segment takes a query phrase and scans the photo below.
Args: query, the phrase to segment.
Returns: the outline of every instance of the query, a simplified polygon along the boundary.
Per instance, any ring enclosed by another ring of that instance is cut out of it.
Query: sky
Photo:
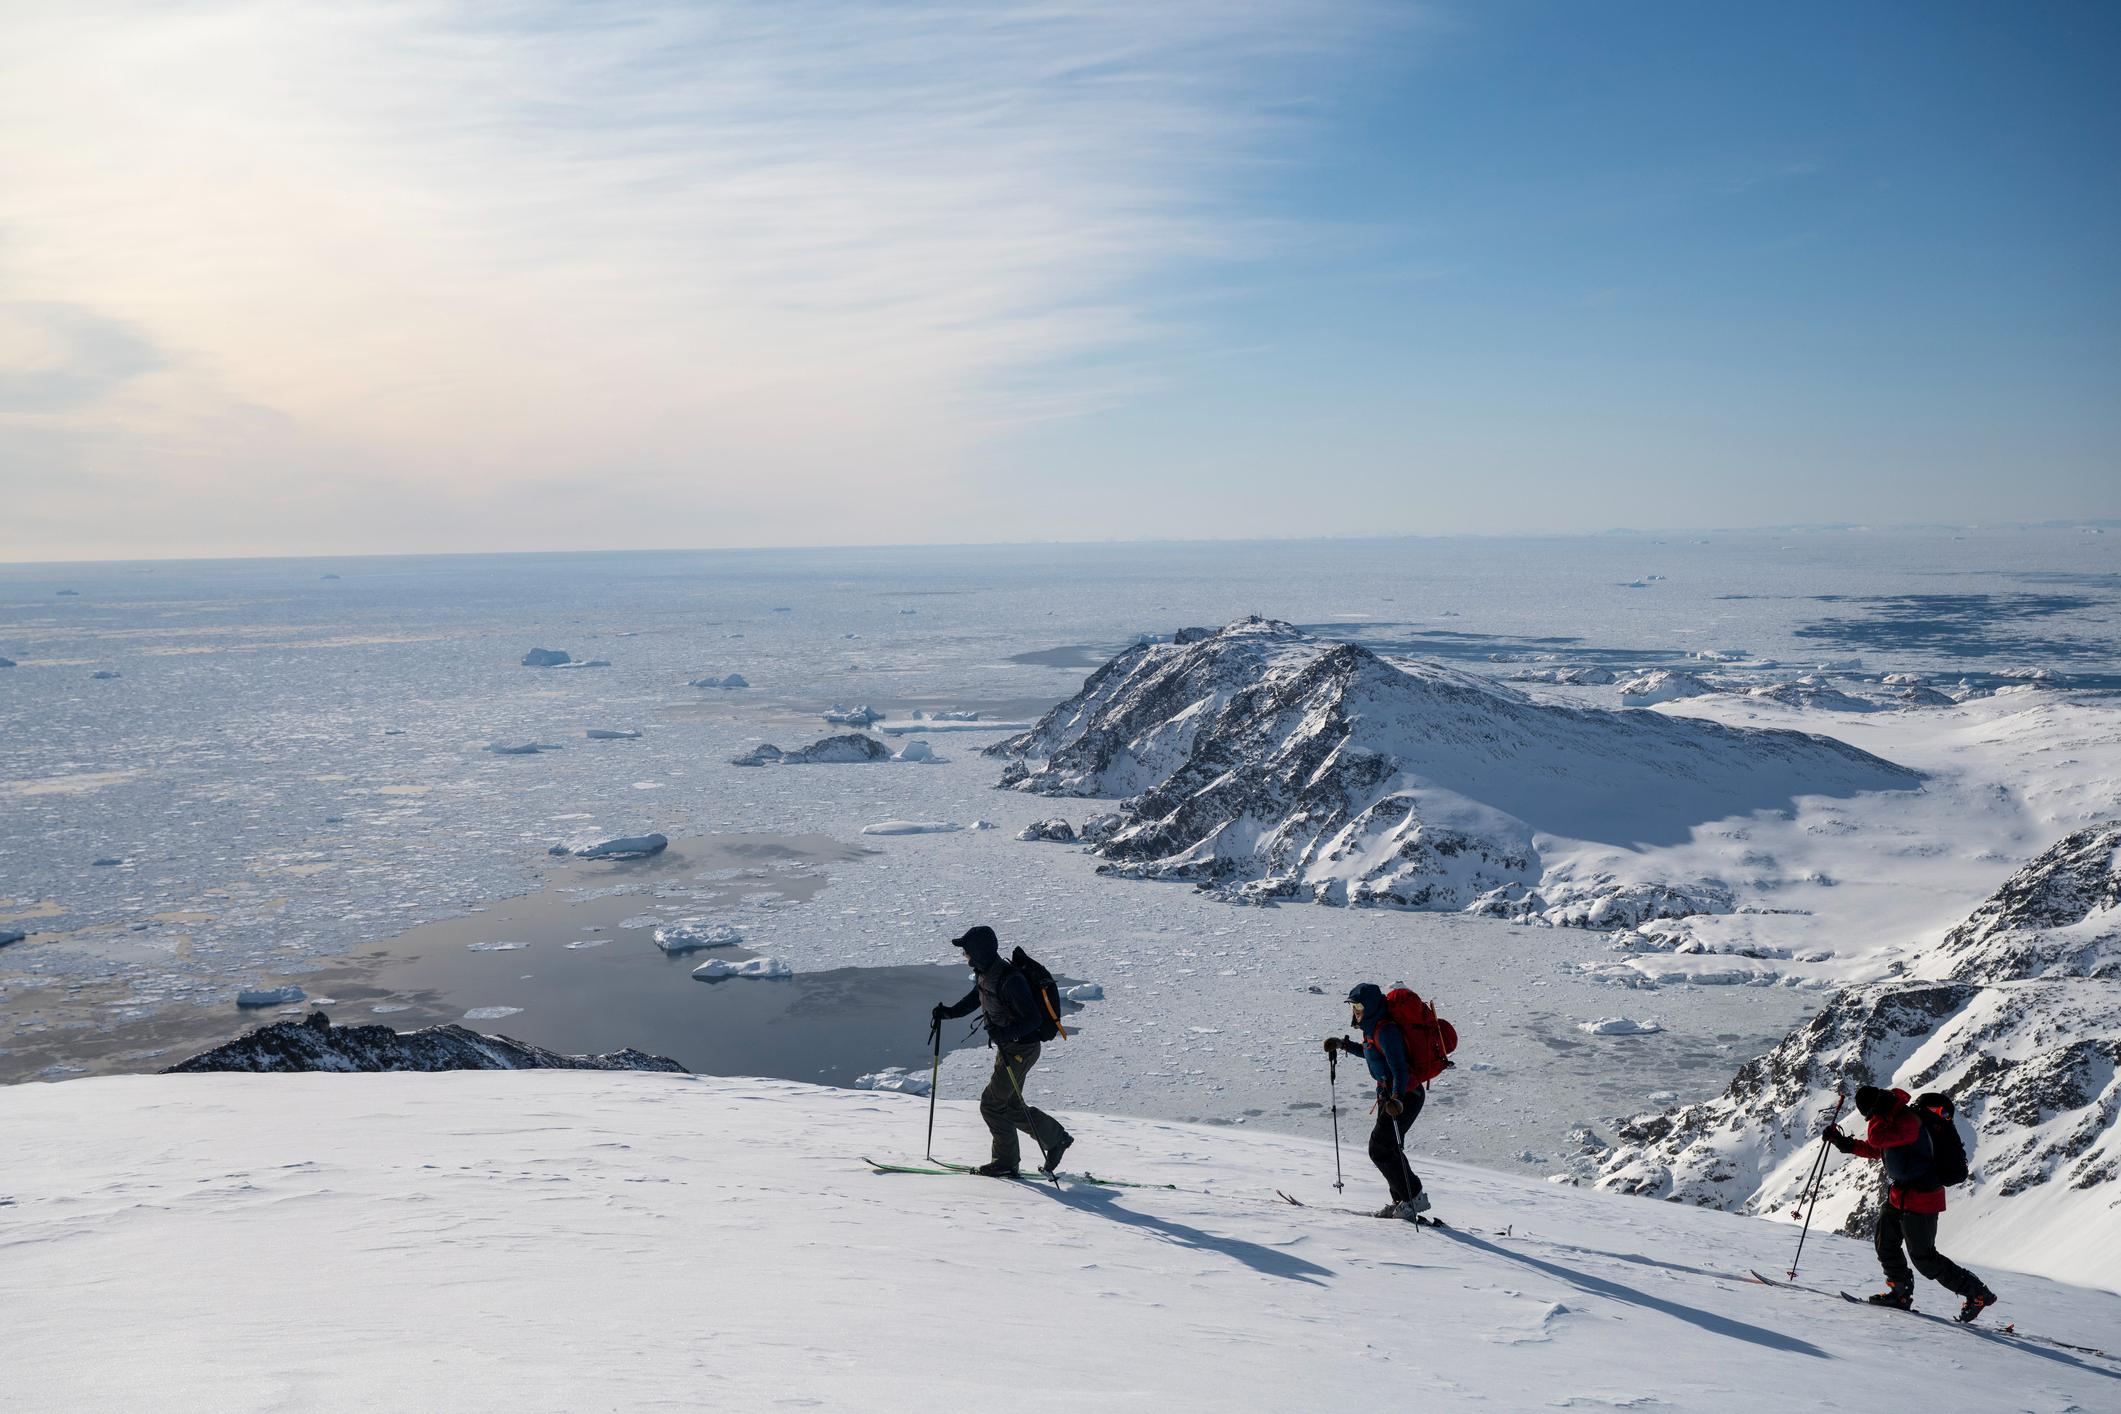
[[[2098,3],[1710,6],[1637,0],[1403,4],[1361,0],[1029,0],[1025,3],[530,3],[0,0],[0,560],[1363,534],[1542,533],[1858,521],[1986,523],[2121,515],[2121,7]]]

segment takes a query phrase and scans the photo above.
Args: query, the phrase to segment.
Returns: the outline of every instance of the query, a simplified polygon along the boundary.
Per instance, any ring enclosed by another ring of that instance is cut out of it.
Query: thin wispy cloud
[[[1109,357],[1158,339],[1167,317],[1145,289],[1203,266],[1253,257],[1289,234],[1242,215],[1232,200],[1297,126],[1311,61],[1345,54],[1385,21],[1377,11],[1305,3],[801,5],[21,4],[0,19],[0,476],[18,513],[0,524],[0,558],[147,550],[150,529],[208,550],[372,544],[731,543],[796,538],[836,498],[948,486],[992,429],[1132,397],[1142,375]],[[94,388],[66,373],[96,362],[78,331],[122,330],[138,357],[112,362]],[[633,488],[662,500],[644,519],[584,507],[582,490]],[[901,534],[940,514],[898,494],[865,521]]]

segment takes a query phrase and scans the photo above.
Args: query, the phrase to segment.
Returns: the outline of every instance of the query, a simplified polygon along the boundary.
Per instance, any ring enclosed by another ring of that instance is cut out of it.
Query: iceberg
[[[531,649],[520,660],[521,666],[536,667],[555,667],[570,663],[571,655],[565,651],[548,649],[540,647]]]
[[[1622,1017],[1607,1017],[1577,1024],[1576,1029],[1584,1034],[1596,1036],[1613,1036],[1654,1034],[1663,1031],[1661,1024],[1653,1020],[1638,1020]]]
[[[747,688],[751,685],[742,675],[732,673],[721,677],[705,676],[687,681],[687,686],[702,689],[734,690]]]
[[[642,734],[638,729],[614,729],[590,728],[585,731],[585,738],[589,740],[638,740]]]
[[[821,714],[822,719],[831,724],[865,727],[884,719],[885,715],[866,704],[851,708],[835,703]]]
[[[859,832],[864,835],[892,836],[959,832],[968,828],[958,823],[946,821],[922,821],[898,819],[891,819],[864,826]]]
[[[923,739],[916,739],[909,742],[894,755],[893,759],[899,761],[932,763],[937,760],[931,744]]]
[[[23,940],[28,936],[23,930],[7,928],[0,928],[0,948]]]

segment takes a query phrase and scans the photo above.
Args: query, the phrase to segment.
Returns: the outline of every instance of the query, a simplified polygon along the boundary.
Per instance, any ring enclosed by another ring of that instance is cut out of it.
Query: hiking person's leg
[[[1411,1198],[1422,1193],[1424,1185],[1418,1174],[1412,1169],[1410,1160],[1406,1157],[1406,1135],[1421,1112],[1425,1101],[1425,1091],[1418,1088],[1402,1096],[1403,1111],[1395,1120],[1399,1149],[1406,1186],[1404,1197]]]
[[[1016,1167],[1020,1159],[1020,1148],[1016,1133],[1018,1114],[1022,1107],[1018,1086],[1011,1073],[1008,1048],[997,1045],[995,1049],[994,1067],[989,1081],[980,1096],[980,1113],[991,1135],[993,1163],[1007,1167]]]
[[[1012,1053],[1012,1062],[1017,1088],[1018,1107],[1013,1119],[1016,1126],[1031,1137],[1043,1156],[1052,1156],[1072,1142],[1066,1130],[1048,1114],[1030,1104],[1026,1092],[1030,1070],[1042,1056],[1042,1046],[1036,1042],[1030,1042]]]
[[[1940,1214],[1903,1214],[1902,1226],[1907,1252],[1916,1270],[1953,1293],[1963,1297],[1983,1288],[1977,1278],[1937,1250],[1936,1241]]]
[[[1400,1147],[1401,1130],[1380,1101],[1367,1148],[1369,1156],[1386,1182],[1394,1205],[1411,1197],[1407,1182],[1408,1171]]]
[[[1903,1250],[1903,1225],[1906,1215],[1889,1203],[1881,1205],[1874,1234],[1874,1246],[1882,1268],[1890,1285],[1898,1291],[1911,1290],[1913,1274]]]

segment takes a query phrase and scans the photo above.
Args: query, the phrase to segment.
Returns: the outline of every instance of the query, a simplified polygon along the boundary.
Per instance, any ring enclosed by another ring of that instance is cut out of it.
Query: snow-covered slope
[[[1242,899],[1307,897],[1320,902],[1459,909],[1610,927],[1730,907],[1729,890],[1715,880],[1624,880],[1605,873],[1579,874],[1543,858],[1559,840],[1631,849],[1677,843],[1705,822],[1792,807],[1797,798],[1916,788],[1918,774],[1827,737],[1788,731],[1757,731],[1655,713],[1602,711],[1538,704],[1499,684],[1429,662],[1385,660],[1357,644],[1322,642],[1288,625],[1254,617],[1217,631],[1183,630],[1172,643],[1137,646],[1114,658],[1032,729],[988,749],[1013,758],[1000,784],[1051,796],[1124,797],[1116,824],[1095,836],[1109,873],[1194,881]]]
[[[560,1069],[683,1072],[679,1062],[628,1048],[600,1055],[568,1056],[502,1035],[477,1032],[456,1024],[400,1032],[384,1025],[334,1026],[324,1011],[316,1010],[301,1021],[286,1021],[263,1027],[167,1068],[170,1073],[219,1072],[341,1072]]]
[[[1901,962],[1896,977],[1838,992],[1816,1018],[1741,1070],[1721,1097],[1661,1114],[1638,1116],[1621,1126],[1618,1145],[1599,1167],[1600,1187],[1752,1212],[1788,1207],[1801,1189],[1838,1082],[1952,1092],[1973,1160],[1970,1184],[1951,1192],[1945,1239],[1948,1250],[1975,1264],[1995,1260],[2121,1290],[2121,824],[2073,833],[2028,865],[1936,944]],[[1875,1165],[1837,1161],[1823,1186],[1818,1221],[1866,1232],[1877,1202]]]
[[[123,1077],[0,1089],[0,1304],[9,1328],[2,1405],[11,1409],[580,1411],[662,1409],[1278,1411],[1377,1406],[1435,1409],[1631,1408],[1717,1411],[2090,1409],[2110,1405],[2121,1366],[2104,1359],[1733,1280],[1731,1273],[1786,1264],[1792,1230],[1755,1220],[1424,1162],[1430,1188],[1459,1231],[1422,1231],[1334,1210],[1377,1195],[1353,1153],[1347,1199],[1334,1197],[1329,1143],[1246,1131],[1075,1115],[1073,1167],[1178,1185],[1176,1192],[871,1174],[858,1156],[918,1154],[928,1111],[915,1097],[690,1076],[545,1072],[522,1074]],[[2111,1344],[2121,1299],[1991,1272],[2006,1303],[1992,1317],[2081,1344]],[[1802,1275],[1828,1289],[1869,1281],[1867,1251],[1815,1234]],[[970,1104],[943,1105],[937,1147],[973,1155],[984,1133]],[[1275,1187],[1322,1206],[1290,1208]]]

